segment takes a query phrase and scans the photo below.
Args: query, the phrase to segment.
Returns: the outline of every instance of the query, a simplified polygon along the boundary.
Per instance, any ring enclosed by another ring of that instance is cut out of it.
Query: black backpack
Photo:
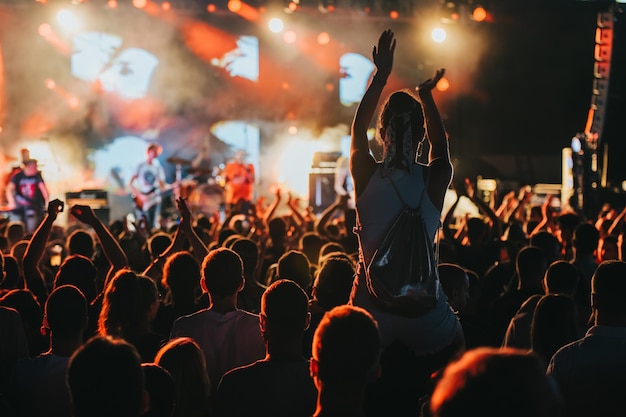
[[[394,314],[409,317],[419,317],[431,310],[437,302],[439,296],[438,273],[438,266],[435,254],[435,246],[432,238],[428,234],[420,209],[425,187],[420,200],[419,205],[415,208],[410,207],[403,198],[394,182],[389,178],[398,196],[405,206],[393,223],[366,269],[366,280],[368,290],[378,306]]]

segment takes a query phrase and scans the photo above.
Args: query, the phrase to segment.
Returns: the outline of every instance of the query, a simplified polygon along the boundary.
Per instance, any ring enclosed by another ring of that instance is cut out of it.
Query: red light
[[[214,13],[216,10],[216,5],[214,4],[208,4],[207,7],[207,11],[210,13]]]
[[[398,11],[394,10],[393,9],[390,13],[390,18],[393,19],[398,19],[399,15]]]

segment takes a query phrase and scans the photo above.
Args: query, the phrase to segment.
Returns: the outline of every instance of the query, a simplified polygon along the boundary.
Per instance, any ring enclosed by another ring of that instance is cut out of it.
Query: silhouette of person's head
[[[174,411],[175,401],[175,391],[173,379],[170,374],[165,368],[153,363],[142,363],[142,367],[144,374],[146,391],[149,393],[149,410],[141,417],[172,417]]]
[[[309,293],[311,285],[311,273],[309,260],[304,253],[296,250],[291,250],[279,257],[277,268],[278,279],[288,279],[294,281],[302,288]]]
[[[155,357],[155,363],[167,370],[173,379],[175,391],[176,416],[203,416],[208,413],[211,382],[206,371],[204,354],[193,338],[182,337],[172,339],[159,350]]]
[[[560,400],[556,387],[545,373],[545,366],[537,355],[520,350],[509,348],[498,349],[494,348],[478,348],[467,352],[457,361],[450,364],[446,367],[431,396],[430,409],[433,417],[456,417],[473,415],[488,416],[533,417],[552,417],[560,414]]]
[[[243,269],[243,264],[239,255],[231,249],[223,248],[218,248],[209,252],[202,264],[202,276],[201,281],[203,289],[207,291],[212,299],[219,299],[234,295],[242,289],[244,284]]]
[[[271,284],[265,291],[261,299],[260,323],[261,331],[266,340],[279,340],[292,339],[296,337],[300,338],[308,326],[310,321],[310,315],[308,305],[308,296],[298,284],[291,280],[281,279]]]
[[[62,263],[57,271],[54,282],[54,288],[67,284],[76,286],[82,292],[89,303],[95,299],[97,295],[96,281],[97,275],[97,271],[95,266],[91,259],[83,255],[76,254],[68,256]]]
[[[244,276],[248,278],[252,278],[257,266],[259,259],[259,248],[256,242],[255,243],[252,239],[239,237],[236,241],[235,240],[230,248],[241,257],[244,269]]]
[[[389,157],[393,160],[392,165],[399,167],[403,166],[403,157],[412,158],[414,162],[418,143],[423,139],[425,134],[424,125],[424,119],[421,106],[412,91],[405,89],[393,92],[382,106],[377,126],[377,139],[383,143],[383,158],[387,159]],[[407,148],[411,150],[409,155],[403,150]]]
[[[586,223],[581,223],[575,228],[572,241],[573,247],[577,256],[584,254],[593,254],[597,250],[600,236],[599,232],[593,224],[584,222]]]
[[[82,292],[76,287],[72,285],[61,285],[53,290],[46,301],[44,312],[44,325],[56,336],[67,338],[73,337],[81,334],[86,328],[88,320],[88,310],[86,298]]]
[[[312,293],[318,304],[325,310],[329,310],[334,307],[348,303],[354,279],[355,270],[353,265],[348,259],[341,257],[329,257],[322,265],[317,272],[313,287]]]
[[[612,326],[626,326],[626,263],[622,261],[612,260],[602,262],[597,268],[592,278],[591,287],[591,306],[596,325],[600,324]]]
[[[77,229],[72,232],[68,237],[67,242],[67,247],[69,255],[77,254],[82,255],[90,259],[93,258],[95,247],[95,242],[91,234],[85,230]]]
[[[530,245],[542,248],[546,252],[548,263],[550,264],[553,262],[561,259],[560,250],[560,246],[558,238],[551,233],[547,231],[540,231],[530,236],[529,243]]]
[[[181,251],[169,256],[166,261],[163,268],[163,273],[161,282],[164,287],[169,289],[174,304],[179,300],[199,296],[201,275],[200,270],[200,266],[197,260],[188,251]]]
[[[455,311],[463,311],[468,303],[470,295],[469,292],[469,278],[466,270],[456,264],[448,263],[443,263],[438,266],[439,277],[442,287],[450,305]]]
[[[569,262],[561,260],[552,263],[546,271],[543,281],[544,289],[546,293],[557,294],[564,294],[573,297],[575,293],[578,284],[579,276],[577,268]]]
[[[574,300],[570,297],[559,294],[548,294],[541,297],[536,306],[532,320],[531,329],[531,349],[542,357],[546,366],[554,353],[563,346],[579,338],[577,323],[577,315]]]
[[[104,417],[116,416],[131,417],[139,416],[148,409],[148,398],[145,389],[144,378],[139,355],[133,346],[121,339],[116,339],[106,336],[95,336],[89,340],[74,353],[70,360],[67,373],[67,381],[72,403],[73,415],[77,417],[85,417],[89,416]]]
[[[546,254],[541,248],[530,246],[526,246],[519,251],[516,260],[516,269],[521,287],[531,288],[536,287],[541,289],[541,281],[543,278],[548,265]]]
[[[359,307],[345,305],[334,308],[325,314],[315,332],[312,347],[311,373],[318,389],[358,391],[365,389],[366,385],[378,376],[379,372],[380,344],[380,336],[377,324],[369,312]]]

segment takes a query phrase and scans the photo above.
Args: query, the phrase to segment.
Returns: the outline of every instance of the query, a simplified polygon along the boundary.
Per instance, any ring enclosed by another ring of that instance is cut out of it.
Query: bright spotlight
[[[322,32],[318,34],[317,41],[319,45],[325,45],[329,44],[330,40],[330,35],[326,32]]]
[[[171,3],[167,2],[163,2],[161,6],[162,10],[167,11],[171,10]]]
[[[444,92],[448,90],[450,86],[449,80],[446,78],[441,78],[437,84],[436,87],[437,90],[441,92]]]
[[[447,36],[447,34],[445,30],[441,28],[436,28],[432,30],[431,36],[433,41],[438,43],[442,43],[446,40]]]
[[[298,132],[298,128],[295,126],[293,125],[288,128],[288,132],[292,135],[296,135]]]
[[[118,4],[117,0],[108,0],[107,5],[110,9],[114,9],[117,8]]]
[[[215,4],[212,3],[207,5],[207,10],[209,13],[213,13],[215,12],[217,8]]]
[[[273,33],[280,33],[284,28],[284,24],[282,20],[278,18],[272,18],[268,23],[269,30]]]
[[[146,7],[147,3],[147,0],[133,0],[132,2],[134,7],[141,9],[142,8]]]
[[[474,21],[481,22],[485,21],[487,17],[487,12],[485,8],[481,6],[478,6],[473,10],[472,17]]]
[[[389,14],[390,18],[395,20],[399,18],[399,12],[396,10],[392,10]]]
[[[69,31],[75,31],[79,26],[79,20],[77,16],[72,12],[68,10],[60,10],[56,16],[57,22],[62,25],[63,28]]]
[[[53,90],[56,86],[56,85],[55,81],[51,79],[47,79],[46,82],[46,87],[51,90]]]
[[[236,13],[240,11],[242,7],[242,2],[239,0],[229,0],[228,3],[228,10],[234,13]]]

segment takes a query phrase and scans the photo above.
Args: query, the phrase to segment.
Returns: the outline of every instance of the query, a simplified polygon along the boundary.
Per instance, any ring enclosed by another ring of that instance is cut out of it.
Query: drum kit
[[[170,157],[165,161],[176,166],[176,180],[179,185],[179,195],[186,200],[191,212],[196,215],[203,214],[208,217],[220,212],[224,205],[225,201],[225,181],[222,175],[222,168],[218,167],[208,168],[192,166],[192,161],[177,157]],[[184,179],[182,176],[182,166],[190,166],[187,169],[188,174]]]

